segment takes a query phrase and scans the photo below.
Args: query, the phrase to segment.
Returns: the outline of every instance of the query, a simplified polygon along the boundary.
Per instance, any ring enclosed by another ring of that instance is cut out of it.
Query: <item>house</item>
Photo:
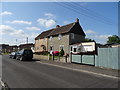
[[[49,38],[48,43],[48,49],[49,47],[48,51],[50,52],[51,51],[60,51],[62,49],[66,52],[64,53],[69,53],[70,49],[69,51],[69,45],[71,44],[83,42],[85,40],[85,36],[86,36],[82,28],[79,23],[79,19],[76,19],[76,21],[72,23],[62,26],[57,25],[55,29],[48,35],[48,40]]]
[[[47,30],[49,31],[45,31],[38,35],[35,39],[35,53],[40,53],[49,51],[48,50],[48,40],[47,36],[53,31],[51,30]]]
[[[18,46],[16,45],[11,45],[13,46],[9,46],[8,49],[9,52],[13,52],[18,51]]]
[[[43,46],[47,47],[45,49],[45,51],[51,52],[49,51],[60,51],[62,49],[66,52],[64,53],[69,53],[69,46],[70,44],[79,43],[83,41],[84,41],[86,35],[85,34],[82,28],[79,23],[79,19],[76,19],[76,21],[72,23],[62,26],[57,25],[56,28],[51,29],[47,31],[43,32],[35,38],[35,52],[39,52],[43,50],[43,49],[42,45]]]
[[[32,43],[28,43],[26,44],[20,44],[19,46],[19,50],[24,49],[30,49],[34,50],[34,44]]]
[[[112,48],[116,47],[120,47],[120,44],[112,44],[111,46]]]
[[[3,53],[8,53],[9,51],[9,44],[0,44],[0,52]]]

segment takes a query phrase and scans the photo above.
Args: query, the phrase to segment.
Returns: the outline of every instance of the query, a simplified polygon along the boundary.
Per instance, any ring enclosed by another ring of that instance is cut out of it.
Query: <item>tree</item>
[[[96,40],[88,39],[90,38],[85,38],[85,41],[88,42],[94,42]]]
[[[112,35],[114,36],[109,36],[108,39],[107,44],[115,44],[119,43],[120,45],[120,37],[116,36],[118,35]]]

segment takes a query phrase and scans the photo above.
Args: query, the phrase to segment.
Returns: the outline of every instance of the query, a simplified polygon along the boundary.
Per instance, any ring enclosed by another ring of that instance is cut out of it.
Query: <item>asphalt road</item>
[[[7,56],[3,56],[2,61],[3,62],[2,77],[3,81],[11,88],[117,88],[118,86],[118,80],[116,79],[97,76],[90,74],[88,74],[71,70],[61,68],[53,66],[42,64],[35,61],[22,61],[22,62],[18,60],[12,59],[11,59]]]

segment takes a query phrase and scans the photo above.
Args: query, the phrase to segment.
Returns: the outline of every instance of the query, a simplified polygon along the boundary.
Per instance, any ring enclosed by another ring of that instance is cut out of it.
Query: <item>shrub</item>
[[[60,54],[60,56],[63,56],[64,55],[64,51],[65,50],[61,49]]]

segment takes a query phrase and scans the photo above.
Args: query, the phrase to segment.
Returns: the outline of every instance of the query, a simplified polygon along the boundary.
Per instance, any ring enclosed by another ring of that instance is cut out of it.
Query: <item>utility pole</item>
[[[16,40],[16,46],[17,44],[17,38]]]
[[[27,45],[28,43],[28,36],[27,38]]]

